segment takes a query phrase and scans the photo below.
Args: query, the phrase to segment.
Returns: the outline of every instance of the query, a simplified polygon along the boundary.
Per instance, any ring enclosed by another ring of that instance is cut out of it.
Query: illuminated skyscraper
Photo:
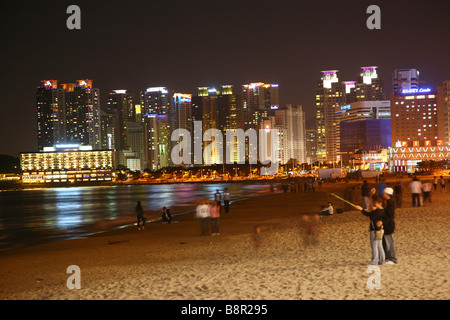
[[[54,145],[65,141],[65,130],[66,126],[65,119],[65,103],[64,90],[59,88],[58,87],[58,80],[42,80],[43,85],[37,88],[36,96],[37,102],[37,114],[38,148],[39,151],[43,151],[44,147],[51,147]]]
[[[128,148],[126,132],[127,128],[127,123],[131,117],[133,120],[133,110],[133,103],[128,94],[127,95],[127,90],[113,90],[107,95],[106,112],[109,114],[113,114],[115,119],[114,126],[115,129],[114,146],[117,152],[124,149]],[[119,162],[116,163],[120,164]]]
[[[317,160],[321,162],[334,162],[338,161],[338,156],[339,152],[338,147],[336,125],[335,112],[341,108],[346,103],[345,84],[339,81],[338,74],[338,70],[330,70],[328,71],[322,71],[323,75],[316,90],[316,127],[317,133],[316,137],[317,145]]]
[[[91,146],[95,149],[100,149],[102,143],[101,134],[100,111],[100,90],[92,87],[92,80],[86,79],[84,80],[78,80],[77,83],[69,83],[61,85],[65,91],[66,111],[66,142],[70,142],[77,143],[81,145]]]
[[[346,104],[360,101],[380,101],[386,99],[384,92],[384,88],[382,79],[380,78],[377,70],[378,66],[372,66],[368,67],[361,67],[362,70],[357,82],[345,82],[346,96]]]
[[[267,84],[261,82],[257,83],[253,83],[242,85],[243,112],[244,118],[244,129],[252,128],[255,129],[259,129],[261,120],[266,117],[267,117],[272,113],[269,111],[279,108],[279,91],[278,84]]]

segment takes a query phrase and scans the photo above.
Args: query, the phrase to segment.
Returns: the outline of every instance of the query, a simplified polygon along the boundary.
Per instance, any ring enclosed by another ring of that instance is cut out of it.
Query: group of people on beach
[[[144,211],[142,205],[140,201],[138,201],[136,206],[135,208],[135,212],[137,216],[137,229],[140,230],[145,230],[146,216],[145,218]],[[161,221],[164,223],[172,223],[173,219],[173,217],[171,214],[169,209],[165,207],[163,207],[161,217]]]
[[[230,207],[231,196],[229,191],[226,187],[222,195],[218,189],[214,195],[214,201],[206,200],[201,201],[196,210],[196,216],[200,222],[201,236],[205,236],[214,235],[212,236],[220,235],[219,230],[219,218],[220,218],[222,199],[224,206],[224,212],[228,214]]]
[[[214,201],[204,200],[196,207],[196,217],[200,219],[201,225],[201,235],[219,235],[219,219],[223,201],[224,212],[228,213],[230,209],[231,194],[226,187],[222,195],[218,189],[214,195]],[[144,210],[140,201],[138,201],[135,210],[137,217],[137,230],[145,230],[146,218],[144,214]],[[165,207],[163,207],[160,221],[164,223],[172,224],[173,218],[169,209]]]

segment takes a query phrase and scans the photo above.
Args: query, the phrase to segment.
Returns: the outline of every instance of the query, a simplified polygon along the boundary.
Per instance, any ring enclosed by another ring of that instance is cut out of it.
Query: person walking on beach
[[[145,222],[144,211],[140,201],[138,201],[135,210],[136,215],[137,213],[137,224],[138,230],[141,230],[140,223],[142,220],[142,230],[145,229]]]
[[[420,198],[422,190],[422,184],[416,176],[415,178],[414,176],[413,181],[410,182],[410,188],[412,195],[412,205],[413,207],[418,206],[416,207],[421,207],[421,198]]]
[[[433,183],[434,191],[436,191],[437,190],[438,180],[436,176],[434,176]]]
[[[395,221],[395,210],[396,208],[395,203],[395,199],[394,190],[388,187],[384,190],[383,197],[385,204],[384,206],[385,210],[385,215],[383,221],[384,234],[383,239],[383,247],[385,254],[385,258],[386,264],[397,264],[397,259],[395,249],[394,241]]]
[[[201,202],[201,204],[197,206],[196,211],[196,217],[200,219],[201,233],[202,236],[206,236],[210,234],[210,208],[209,201],[205,200]]]
[[[432,184],[429,182],[425,182],[422,187],[423,197],[423,204],[424,206],[427,201],[430,203],[431,203],[431,198]]]
[[[225,213],[228,213],[229,211],[230,204],[231,198],[230,191],[229,193],[228,188],[225,188],[224,193],[223,192],[224,205]]]
[[[220,213],[220,209],[216,202],[212,202],[210,206],[210,214],[211,228],[212,236],[219,235],[219,223]]]
[[[445,178],[444,180],[443,176],[440,176],[440,180],[441,188],[442,193],[445,193],[446,191]]]
[[[370,234],[370,240],[372,252],[372,259],[369,265],[379,265],[377,264],[385,265],[385,254],[382,243],[382,237],[376,235],[381,231],[383,227],[383,221],[385,214],[383,206],[383,201],[379,196],[373,202],[374,206],[368,210],[364,210],[361,206],[355,206],[356,209],[361,210],[362,213],[370,218],[370,224],[369,228]]]

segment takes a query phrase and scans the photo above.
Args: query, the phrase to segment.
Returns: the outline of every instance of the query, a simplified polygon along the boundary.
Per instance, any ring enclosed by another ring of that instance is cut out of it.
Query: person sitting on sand
[[[161,218],[163,222],[166,222],[170,224],[172,222],[173,218],[170,213],[170,210],[165,207],[164,206],[162,212],[162,216]]]
[[[330,216],[334,214],[334,208],[331,202],[328,202],[328,206],[323,206],[322,209],[320,216]]]

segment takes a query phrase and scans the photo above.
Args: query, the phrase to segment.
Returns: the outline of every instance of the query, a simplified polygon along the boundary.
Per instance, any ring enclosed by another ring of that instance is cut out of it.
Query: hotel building
[[[391,124],[392,138],[391,171],[414,171],[417,164],[424,160],[432,160],[439,161],[443,159],[448,159],[450,155],[450,150],[448,146],[444,145],[443,140],[442,132],[439,127],[439,119],[438,100],[436,92],[429,88],[413,88],[409,89],[403,89],[401,93],[391,93]]]
[[[83,146],[76,144],[60,144],[53,147],[48,147],[44,148],[43,152],[25,153],[20,154],[21,167],[23,172],[22,179],[24,183],[66,183],[87,182],[112,181],[114,168],[114,150],[94,150],[89,146]]]

